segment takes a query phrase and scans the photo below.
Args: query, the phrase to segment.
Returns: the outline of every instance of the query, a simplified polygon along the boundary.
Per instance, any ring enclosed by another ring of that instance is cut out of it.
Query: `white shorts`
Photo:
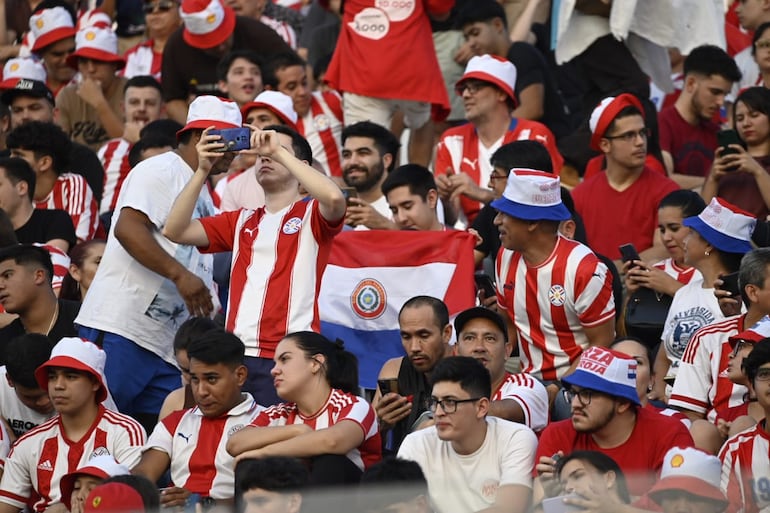
[[[429,121],[431,113],[431,107],[430,103],[407,100],[387,99],[369,97],[347,92],[343,93],[344,118],[346,126],[362,121],[369,121],[390,129],[394,112],[398,109],[404,113],[404,122],[407,127],[413,129],[421,128]]]

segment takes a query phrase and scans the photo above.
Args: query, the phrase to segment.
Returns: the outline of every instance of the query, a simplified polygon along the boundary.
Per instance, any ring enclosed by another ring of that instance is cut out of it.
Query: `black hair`
[[[336,342],[332,342],[322,335],[311,331],[301,331],[288,334],[284,338],[293,340],[299,349],[303,351],[307,357],[311,358],[316,355],[323,355],[325,359],[324,367],[326,380],[332,388],[339,389],[347,393],[358,394],[358,361],[356,356],[345,349],[342,341],[338,339]]]
[[[533,169],[550,173],[553,173],[553,163],[550,155],[546,147],[540,142],[536,140],[518,140],[503,145],[494,152],[490,158],[490,162],[493,167],[498,167],[506,170],[506,175],[512,168],[522,168]]]
[[[424,306],[428,306],[433,310],[433,314],[436,325],[439,329],[443,330],[450,322],[448,309],[445,303],[441,300],[431,296],[423,295],[419,295],[409,299],[404,303],[399,311],[398,317],[400,321],[401,316],[406,309],[413,308],[418,308]]]
[[[735,253],[723,251],[716,248],[714,248],[721,264],[726,269],[728,273],[738,272],[740,269],[740,265],[745,253]]]
[[[142,153],[149,149],[169,147],[176,148],[177,142],[174,138],[158,133],[150,133],[150,134],[142,137],[130,148],[128,158],[130,168],[133,168],[143,160]]]
[[[752,39],[751,50],[751,55],[755,57],[756,51],[756,44],[766,30],[770,29],[770,22],[764,22],[758,26],[754,32]]]
[[[101,239],[90,239],[76,244],[71,250],[69,255],[70,259],[70,264],[74,265],[78,268],[82,268],[86,257],[90,248],[98,244],[106,244],[106,241]],[[66,299],[80,302],[82,300],[79,288],[79,284],[73,277],[69,271],[63,278],[59,296],[62,299]]]
[[[660,202],[658,206],[658,210],[667,207],[675,207],[681,209],[683,218],[696,216],[701,213],[706,206],[706,204],[701,195],[691,190],[685,189],[680,189],[667,194]]]
[[[426,201],[430,190],[437,190],[437,188],[433,174],[428,169],[421,165],[417,164],[407,164],[398,167],[391,171],[383,182],[381,189],[383,194],[387,196],[393,189],[404,186],[408,186],[410,194],[417,195]]]
[[[292,148],[295,154],[295,157],[308,163],[308,164],[312,164],[313,160],[312,150],[308,142],[301,134],[285,125],[269,125],[264,128],[264,130],[271,130],[289,136],[292,141]]]
[[[742,366],[747,376],[749,382],[753,384],[759,369],[763,365],[770,363],[770,338],[764,338],[754,345],[752,351],[743,359]]]
[[[34,333],[28,333],[16,337],[6,344],[3,353],[7,374],[14,382],[26,388],[37,389],[39,385],[34,376],[35,370],[49,360],[54,343],[50,338],[45,335]]]
[[[478,361],[474,358],[461,356],[452,356],[441,359],[434,368],[431,374],[431,385],[441,382],[450,382],[458,384],[462,389],[473,397],[478,397],[491,398],[491,378],[488,370]]]
[[[427,498],[429,494],[427,481],[419,464],[414,461],[393,457],[387,457],[366,469],[361,476],[358,498],[359,504],[357,511],[379,511],[393,504],[410,501],[422,495]]]
[[[684,75],[695,74],[699,74],[708,77],[715,75],[723,77],[730,82],[737,82],[741,79],[742,74],[735,62],[725,51],[714,45],[704,45],[694,48],[684,60],[683,69]]]
[[[209,365],[224,364],[234,367],[244,364],[245,347],[242,341],[236,335],[220,329],[207,331],[199,337],[192,339],[187,347],[188,357],[192,362],[193,358]]]
[[[234,61],[239,58],[245,59],[259,68],[261,74],[262,62],[259,56],[254,51],[243,49],[238,49],[229,52],[222,57],[216,66],[216,76],[218,81],[226,81],[228,73]]]
[[[71,17],[74,26],[77,24],[77,16],[72,4],[73,3],[63,0],[44,0],[36,5],[32,13],[33,15],[38,13],[45,9],[50,9],[56,7],[63,7]]]
[[[644,349],[647,360],[651,370],[654,363],[653,357],[652,348],[647,345],[643,340],[639,338],[634,336],[627,335],[617,337],[612,341],[609,347],[611,349],[617,345],[623,342],[630,341],[634,342],[640,345]]]
[[[629,105],[620,110],[607,127],[605,134],[614,130],[616,126],[616,121],[623,118],[634,116],[641,116],[646,124],[645,114],[636,107],[632,105]]]
[[[279,86],[279,81],[276,75],[276,72],[287,67],[298,66],[306,67],[306,62],[300,56],[293,52],[285,52],[274,55],[266,61],[262,69],[262,74],[263,84],[277,90]]]
[[[202,317],[194,316],[189,318],[180,325],[174,337],[173,344],[174,353],[180,350],[187,350],[191,342],[201,337],[210,331],[223,329],[218,323],[208,317]]]
[[[764,87],[751,87],[742,91],[738,96],[734,102],[734,106],[737,106],[739,102],[743,102],[750,112],[759,112],[770,118],[770,90]],[[737,131],[737,120],[735,114],[733,116],[733,126]],[[770,23],[767,22],[768,28],[770,28]]]
[[[138,75],[130,78],[126,83],[124,87],[124,94],[130,87],[143,88],[150,87],[155,88],[158,92],[162,94],[162,88],[160,83],[153,76],[149,75]]]
[[[0,207],[0,248],[2,248],[13,245],[18,244],[18,240],[15,233],[12,223],[7,213]]]
[[[391,163],[386,170],[389,173],[394,169],[397,159],[398,152],[401,145],[397,137],[389,130],[382,126],[370,121],[361,121],[359,122],[345,126],[342,131],[341,139],[343,146],[348,137],[363,137],[372,139],[376,148],[381,155],[389,154],[393,157]]]
[[[32,244],[19,244],[14,246],[10,246],[6,248],[0,249],[0,263],[13,259],[16,264],[30,268],[42,268],[46,273],[49,286],[52,282],[54,272],[50,254],[46,249]]]
[[[455,19],[455,29],[462,30],[466,25],[478,22],[488,22],[496,18],[500,18],[507,32],[508,23],[505,11],[500,2],[493,0],[475,0],[472,2],[465,2],[465,4],[459,11]]]
[[[573,239],[587,246],[587,234],[585,229],[585,225],[580,215],[577,211],[573,200],[570,191],[563,186],[561,186],[560,193],[562,202],[569,212],[572,220],[575,224],[575,231]],[[551,221],[543,220],[537,222],[541,224],[546,223],[555,224],[555,231],[558,231],[559,221]]]
[[[321,78],[326,72],[333,56],[332,52],[318,57],[312,65],[314,82],[321,83]]]
[[[632,501],[625,476],[619,465],[610,456],[598,451],[580,450],[582,451],[574,451],[558,460],[555,467],[554,474],[559,477],[565,465],[570,461],[577,460],[588,464],[602,474],[610,472],[614,472],[615,476],[616,490],[619,497],[624,504],[628,504]]]
[[[21,182],[26,182],[28,187],[28,196],[31,202],[34,201],[34,192],[36,184],[36,176],[34,171],[28,163],[23,159],[16,157],[0,157],[0,168],[4,169],[8,179],[14,186]]]
[[[183,125],[176,121],[171,119],[159,119],[151,122],[144,126],[140,131],[140,140],[146,138],[157,135],[165,137],[172,142],[171,146],[175,148],[176,146],[176,133],[183,128]]]
[[[29,121],[18,126],[7,135],[6,144],[9,149],[19,149],[32,151],[37,159],[46,156],[51,157],[53,171],[58,175],[62,174],[70,163],[69,158],[72,145],[70,138],[59,126],[51,122]]]
[[[138,492],[142,499],[145,513],[153,513],[160,510],[160,496],[157,488],[154,483],[144,476],[133,474],[126,474],[113,476],[108,478],[101,483],[102,485],[112,483],[120,483],[129,486]]]
[[[250,490],[259,489],[283,494],[300,493],[309,485],[309,473],[306,466],[297,459],[283,456],[273,456],[255,459],[243,459],[236,464],[234,473],[235,489],[235,513],[242,513],[245,508],[243,497],[244,493]]]

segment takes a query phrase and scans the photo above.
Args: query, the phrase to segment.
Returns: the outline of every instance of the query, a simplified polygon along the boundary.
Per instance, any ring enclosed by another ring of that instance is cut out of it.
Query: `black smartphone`
[[[350,201],[348,201],[352,198],[357,198],[358,196],[357,191],[355,188],[351,187],[342,187],[341,189],[348,205],[350,205]]]
[[[243,127],[227,129],[211,130],[210,129],[209,134],[222,136],[220,142],[224,144],[224,147],[215,151],[221,152],[234,152],[250,148],[250,139],[251,133],[249,128]]]
[[[381,395],[385,395],[389,393],[399,393],[398,386],[398,378],[390,378],[388,379],[378,379],[378,386],[380,390]]]
[[[629,243],[619,246],[619,250],[621,254],[622,261],[625,263],[626,262],[637,260],[641,260],[641,259],[634,245]]]
[[[475,273],[474,278],[477,290],[483,290],[485,295],[487,298],[496,296],[496,288],[494,282],[487,274],[483,273]]]
[[[734,272],[720,277],[723,283],[719,288],[730,293],[732,297],[736,297],[741,295],[739,284],[739,272]]]
[[[721,156],[738,153],[738,150],[728,147],[731,145],[738,145],[743,147],[744,145],[736,130],[732,129],[725,129],[727,130],[722,130],[717,133],[717,139],[719,150],[719,154]]]

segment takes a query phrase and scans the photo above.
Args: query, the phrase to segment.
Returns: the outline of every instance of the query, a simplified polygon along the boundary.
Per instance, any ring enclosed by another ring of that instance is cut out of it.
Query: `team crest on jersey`
[[[227,435],[228,438],[245,427],[244,424],[238,424],[233,426],[228,430]]]
[[[319,114],[313,118],[313,123],[316,129],[319,131],[327,130],[330,126],[330,122],[328,117],[324,114]]]
[[[351,294],[351,306],[353,310],[359,317],[369,320],[378,318],[385,312],[387,304],[387,298],[384,286],[378,280],[367,278],[358,283]]]
[[[282,230],[284,234],[290,235],[296,233],[301,229],[302,223],[302,219],[298,217],[293,217],[287,221],[283,226]]]
[[[548,294],[549,300],[551,304],[558,307],[563,306],[566,301],[566,291],[562,285],[557,284],[550,287]]]
[[[99,456],[106,455],[110,455],[110,454],[109,450],[105,447],[99,447],[94,449],[89,458],[89,460],[94,457]]]

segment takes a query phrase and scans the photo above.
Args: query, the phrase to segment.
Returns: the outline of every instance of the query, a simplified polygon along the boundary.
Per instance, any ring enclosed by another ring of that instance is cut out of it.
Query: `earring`
[[[648,384],[647,389],[647,393],[652,392],[653,388],[653,385],[652,384]]]
[[[705,250],[707,251],[704,251],[705,256],[710,256],[710,250]]]

